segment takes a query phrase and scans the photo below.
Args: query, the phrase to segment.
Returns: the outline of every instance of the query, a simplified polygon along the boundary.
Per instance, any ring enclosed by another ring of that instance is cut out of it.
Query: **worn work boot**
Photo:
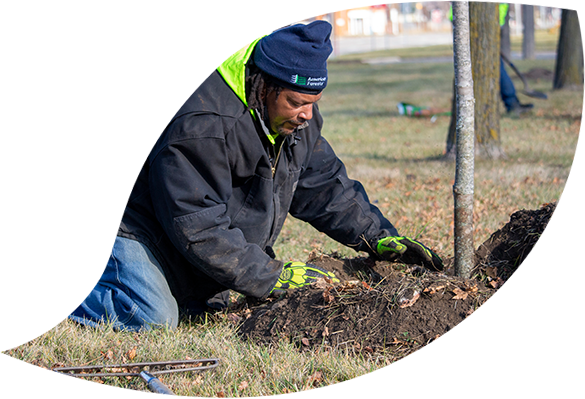
[[[30,247],[20,238],[16,238],[11,241],[0,252],[0,299],[4,305],[11,302],[12,296],[18,287],[20,287],[28,277],[35,266],[46,261],[40,254]]]
[[[74,268],[78,266],[78,264],[72,261],[70,257],[60,248],[56,244],[50,236],[37,247],[36,246],[35,251],[49,262],[50,262],[56,266],[72,267]]]
[[[518,103],[508,109],[507,111],[510,115],[510,113],[522,114],[531,110],[535,106],[531,103],[525,104]]]

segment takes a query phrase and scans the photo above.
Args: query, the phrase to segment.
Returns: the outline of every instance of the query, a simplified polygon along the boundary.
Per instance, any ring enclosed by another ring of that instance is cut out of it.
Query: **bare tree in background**
[[[470,41],[475,103],[475,118],[476,156],[497,159],[506,156],[501,146],[500,129],[500,114],[499,110],[500,92],[499,80],[500,76],[500,44],[499,3],[469,2],[469,17]],[[447,140],[445,157],[453,160],[456,147],[456,131],[457,118],[455,104],[453,104],[451,120]]]
[[[237,36],[241,36],[246,34],[246,9],[244,6],[245,0],[209,0],[209,28],[211,36],[211,53],[214,54],[221,45],[227,41]]]
[[[554,81],[553,86],[554,90],[563,89],[582,89],[584,76],[583,67],[584,60],[581,34],[577,11],[562,9],[560,34],[557,49],[557,56]]]
[[[522,12],[523,34],[522,57],[524,59],[535,59],[535,29],[534,10],[534,6],[530,5],[522,5]]]
[[[510,17],[510,13],[508,12],[505,17],[505,21],[500,30],[500,49],[501,53],[509,59],[511,59],[511,50],[510,27],[509,23]]]

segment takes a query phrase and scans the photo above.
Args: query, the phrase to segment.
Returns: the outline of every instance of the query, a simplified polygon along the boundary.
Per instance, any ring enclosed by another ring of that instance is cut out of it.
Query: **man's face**
[[[266,100],[266,104],[271,131],[284,136],[292,134],[295,129],[312,118],[313,104],[317,102],[321,97],[321,93],[314,95],[300,93],[289,89],[283,88],[278,97],[274,91],[268,94]]]

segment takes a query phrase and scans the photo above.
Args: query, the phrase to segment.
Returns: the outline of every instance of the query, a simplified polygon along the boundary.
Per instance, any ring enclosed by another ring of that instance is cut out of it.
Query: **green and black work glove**
[[[443,270],[443,263],[440,257],[431,250],[421,243],[408,237],[401,237],[389,236],[379,240],[376,246],[376,251],[384,260],[393,261],[399,261],[408,264],[414,264],[421,265],[430,270],[437,271]]]
[[[280,276],[275,286],[271,292],[302,287],[312,283],[319,278],[328,278],[335,283],[339,281],[334,274],[314,265],[300,262],[289,262],[285,264]]]

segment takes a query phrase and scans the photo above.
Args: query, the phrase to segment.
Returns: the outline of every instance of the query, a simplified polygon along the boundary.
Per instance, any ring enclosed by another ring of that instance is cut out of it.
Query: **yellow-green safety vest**
[[[500,3],[499,6],[499,23],[502,27],[505,23],[507,14],[509,10],[509,4],[507,3]],[[451,5],[447,15],[450,21],[454,20],[453,19],[453,12],[452,7]]]

